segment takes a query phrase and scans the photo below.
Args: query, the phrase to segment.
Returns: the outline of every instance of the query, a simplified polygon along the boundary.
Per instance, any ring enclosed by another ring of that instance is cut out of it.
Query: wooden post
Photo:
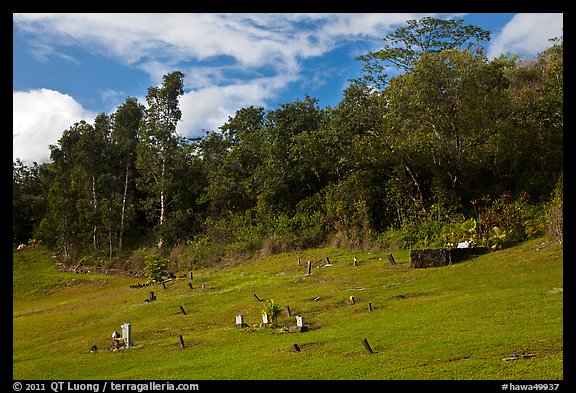
[[[187,315],[187,314],[182,305],[179,306],[179,307],[183,314],[186,315]]]
[[[179,339],[181,348],[184,348],[185,346],[184,342],[183,337],[182,335],[179,335]]]
[[[308,261],[307,264],[307,275],[311,275],[311,265],[312,265],[311,261]]]
[[[285,306],[285,310],[287,318],[288,317],[292,316],[291,315],[290,307],[289,306]]]
[[[368,353],[372,354],[374,353],[371,348],[366,338],[365,337],[362,341],[363,344],[365,348]]]
[[[372,311],[372,306],[370,302],[368,304],[368,311]]]
[[[387,254],[389,261],[390,265],[395,266],[396,264],[396,263],[392,254],[390,253],[388,254]]]
[[[189,282],[188,285],[190,289],[193,289],[193,286],[191,282]]]

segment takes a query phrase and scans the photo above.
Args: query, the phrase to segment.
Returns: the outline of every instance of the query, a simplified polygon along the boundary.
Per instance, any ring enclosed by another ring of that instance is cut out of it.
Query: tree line
[[[216,130],[205,131],[201,137],[183,138],[176,130],[181,117],[179,98],[184,94],[184,74],[177,70],[164,76],[162,86],[148,88],[145,106],[130,96],[112,114],[98,113],[92,125],[82,120],[64,131],[56,145],[50,146],[50,162],[27,166],[17,159],[13,164],[13,245],[35,240],[75,261],[88,255],[108,259],[126,255],[146,246],[167,252],[179,248],[187,264],[198,264],[210,258],[217,259],[232,249],[256,250],[265,244],[280,249],[309,247],[334,242],[351,247],[437,245],[469,239],[496,244],[498,239],[519,240],[545,231],[552,203],[561,208],[563,157],[563,39],[555,38],[550,47],[527,61],[508,53],[489,61],[481,43],[490,39],[489,31],[454,20],[424,18],[410,21],[383,39],[383,49],[357,57],[363,65],[362,76],[351,81],[337,106],[321,108],[317,99],[307,96],[271,110],[253,106],[240,109]],[[402,71],[389,76],[391,69]]]

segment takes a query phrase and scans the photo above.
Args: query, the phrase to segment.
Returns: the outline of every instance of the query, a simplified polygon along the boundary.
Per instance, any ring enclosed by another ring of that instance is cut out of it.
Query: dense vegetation
[[[367,249],[377,247],[443,246],[468,239],[498,249],[547,232],[562,240],[563,109],[563,38],[553,38],[553,45],[533,59],[523,60],[509,53],[489,61],[480,43],[490,39],[490,33],[457,20],[448,21],[426,18],[411,22],[384,38],[383,49],[358,57],[364,66],[362,77],[352,81],[337,106],[323,108],[309,95],[271,110],[252,106],[240,109],[217,130],[206,131],[201,137],[185,139],[176,132],[181,113],[178,100],[184,94],[183,73],[176,71],[165,75],[162,86],[148,88],[146,107],[130,96],[112,114],[100,113],[92,124],[82,121],[64,130],[58,144],[51,146],[51,162],[28,166],[17,160],[13,164],[13,245],[34,240],[74,261],[96,264],[110,263],[153,247],[176,264],[191,266],[216,261],[231,252],[278,251],[330,244]],[[386,73],[393,68],[402,72],[391,77]]]

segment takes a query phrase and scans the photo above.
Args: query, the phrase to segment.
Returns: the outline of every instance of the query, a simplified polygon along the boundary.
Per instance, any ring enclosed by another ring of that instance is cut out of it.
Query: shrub
[[[265,305],[262,311],[262,315],[266,314],[270,317],[270,322],[274,325],[276,322],[278,316],[281,311],[281,306],[273,299],[268,299],[270,300],[266,300]]]
[[[99,267],[104,266],[105,262],[104,258],[100,258],[89,256],[84,256],[78,261],[78,265],[83,266],[90,266]]]
[[[549,235],[562,244],[563,240],[563,179],[561,175],[552,194],[552,199],[547,206],[545,215],[547,231]]]
[[[154,282],[161,281],[163,276],[166,275],[169,261],[157,254],[151,254],[144,257],[145,265],[145,271],[148,278],[148,282]]]

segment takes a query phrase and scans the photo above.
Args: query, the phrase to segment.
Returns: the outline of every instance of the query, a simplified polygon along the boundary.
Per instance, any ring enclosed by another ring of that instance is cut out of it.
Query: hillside
[[[389,264],[386,251],[374,253],[328,248],[276,255],[233,266],[194,269],[192,281],[184,276],[189,272],[176,272],[177,279],[161,285],[133,288],[142,278],[120,275],[62,273],[56,270],[47,253],[41,248],[13,251],[13,379],[179,379],[192,380],[215,379],[285,379],[472,380],[563,379],[563,252],[561,246],[542,238],[443,268],[410,269],[408,250],[394,251],[395,267]],[[261,299],[275,299],[282,307],[277,328],[258,328],[264,303],[257,301],[255,295]],[[112,332],[126,322],[131,323],[134,346],[115,352],[109,351]],[[295,315],[303,316],[309,329],[306,333],[281,328],[295,325]],[[249,327],[237,328],[233,325],[237,314],[242,314]],[[535,355],[506,361],[516,353]],[[306,263],[313,262],[312,275],[306,275]],[[374,353],[370,355],[361,342],[367,340]],[[153,290],[158,300],[145,302]],[[292,316],[286,316],[284,306],[289,306]],[[325,257],[330,257],[331,266],[325,267]],[[185,344],[182,349],[179,339],[180,334]],[[94,344],[99,351],[90,352]],[[301,352],[293,350],[296,343]],[[354,256],[359,262],[353,267]]]

